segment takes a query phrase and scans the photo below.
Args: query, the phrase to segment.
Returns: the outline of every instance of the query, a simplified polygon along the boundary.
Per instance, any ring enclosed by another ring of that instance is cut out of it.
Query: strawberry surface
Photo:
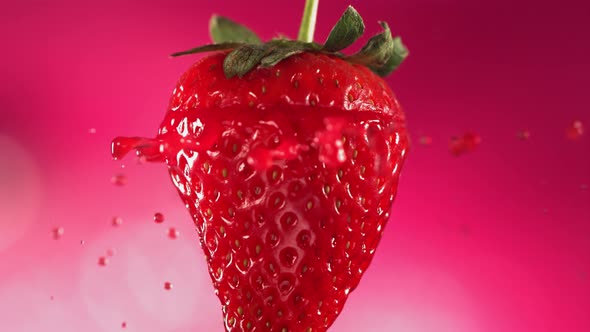
[[[221,70],[224,53],[203,58],[182,76],[172,97],[167,115],[160,128],[159,140],[164,142],[171,176],[195,222],[216,292],[222,302],[227,331],[325,331],[339,314],[350,291],[355,288],[370,262],[383,232],[396,191],[399,173],[407,146],[404,117],[392,93],[381,79],[367,69],[330,56],[305,53],[289,58],[270,69],[260,68],[252,71],[242,78],[227,79]],[[343,155],[339,158],[329,151],[341,148]]]

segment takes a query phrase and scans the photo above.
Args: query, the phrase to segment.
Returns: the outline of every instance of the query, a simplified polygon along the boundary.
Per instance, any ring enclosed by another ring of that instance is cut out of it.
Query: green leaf
[[[352,61],[364,64],[368,66],[373,65],[383,65],[386,63],[390,56],[393,45],[391,33],[387,23],[383,22],[380,22],[384,30],[383,32],[376,35],[369,39],[367,43],[360,51],[349,58]]]
[[[333,52],[339,51],[353,44],[364,32],[365,27],[362,19],[358,12],[351,6],[349,6],[332,29],[325,43],[324,48],[326,51]]]
[[[347,58],[349,61],[362,64],[366,66],[379,75],[384,76],[388,74],[399,65],[408,54],[407,50],[398,37],[395,41],[392,37],[390,29],[386,22],[380,22],[384,30],[383,32],[372,37],[362,49],[357,53]]]
[[[261,61],[261,65],[264,67],[271,67],[275,65],[293,55],[301,53],[307,51],[317,51],[322,47],[315,43],[308,43],[299,41],[295,41],[283,39],[275,39],[267,44],[271,47],[271,51]]]
[[[260,64],[264,67],[271,67],[277,64],[283,60],[293,55],[301,53],[305,50],[301,49],[294,49],[280,48],[273,51],[268,55],[261,59]]]
[[[182,56],[183,55],[199,53],[217,51],[223,50],[234,49],[243,45],[243,43],[233,43],[229,42],[227,43],[215,44],[211,44],[205,45],[184,51],[178,52],[171,54],[172,57]]]
[[[227,78],[231,78],[235,76],[241,77],[247,73],[260,63],[261,59],[267,55],[270,49],[264,45],[243,45],[228,54],[224,60],[224,72]]]
[[[401,37],[394,37],[392,43],[393,41],[393,51],[389,59],[383,67],[373,69],[378,75],[382,76],[386,76],[398,68],[405,59],[409,55],[409,51],[402,42]]]
[[[260,38],[250,29],[227,18],[221,16],[213,15],[210,21],[210,31],[211,37],[214,43],[237,42],[251,44],[261,44]]]

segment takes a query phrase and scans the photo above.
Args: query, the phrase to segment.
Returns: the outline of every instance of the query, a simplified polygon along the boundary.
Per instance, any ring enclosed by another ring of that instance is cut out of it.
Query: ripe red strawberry
[[[385,75],[399,65],[407,53],[399,39],[393,39],[386,24],[384,32],[372,38],[364,49],[349,58],[337,52],[357,39],[365,28],[358,14],[350,7],[336,25],[324,46],[313,43],[282,40],[261,44],[252,32],[224,18],[213,17],[212,34],[218,44],[197,48],[187,53],[215,50],[228,50],[208,56],[195,63],[179,80],[157,138],[153,140],[135,138],[114,140],[114,156],[119,157],[133,147],[149,160],[166,160],[172,179],[194,220],[216,293],[221,301],[227,331],[325,331],[340,313],[349,293],[356,287],[371,261],[389,216],[408,142],[403,114],[393,94],[377,73]]]

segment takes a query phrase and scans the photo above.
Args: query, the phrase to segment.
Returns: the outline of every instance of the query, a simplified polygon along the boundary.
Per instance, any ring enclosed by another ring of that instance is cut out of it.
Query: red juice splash
[[[155,161],[153,162],[165,161],[164,154],[166,145],[163,141],[138,137],[118,137],[113,140],[111,148],[111,152],[114,159],[118,160],[122,158],[132,150],[135,150],[138,157],[143,158],[147,161]]]
[[[113,257],[115,254],[115,250],[113,248],[109,248],[108,250],[107,248],[106,255],[106,256],[111,257]]]
[[[108,265],[109,261],[110,260],[106,257],[102,256],[100,257],[99,257],[98,261],[98,265],[103,267]]]
[[[430,145],[432,144],[433,140],[431,136],[420,136],[420,137],[418,141],[420,145]]]
[[[517,133],[517,138],[521,140],[526,141],[530,139],[530,132],[527,130],[522,130],[518,132]]]
[[[127,184],[128,180],[126,175],[122,174],[115,174],[111,179],[111,183],[112,183],[117,186],[124,186]]]
[[[574,120],[566,129],[566,135],[568,139],[573,140],[578,140],[583,136],[584,132],[584,127],[581,121],[577,120]]]
[[[52,235],[55,240],[58,240],[64,235],[65,231],[63,227],[57,227],[52,230]]]
[[[453,155],[458,156],[469,152],[473,152],[481,143],[481,137],[473,132],[468,132],[463,135],[459,137],[452,137],[449,146],[450,151]]]
[[[122,218],[117,216],[118,217],[113,217],[112,222],[112,226],[117,227],[122,225],[123,221],[123,219]]]
[[[155,223],[163,223],[165,220],[165,218],[163,214],[159,212],[158,212],[156,213],[155,213],[153,218]]]
[[[256,169],[263,170],[270,168],[275,160],[291,160],[297,158],[301,151],[306,151],[310,148],[306,145],[300,144],[293,140],[289,139],[284,141],[280,145],[273,149],[269,148],[256,148],[251,150],[247,158],[247,162]]]
[[[179,237],[180,233],[178,230],[172,227],[168,231],[168,237],[171,239],[177,239]]]

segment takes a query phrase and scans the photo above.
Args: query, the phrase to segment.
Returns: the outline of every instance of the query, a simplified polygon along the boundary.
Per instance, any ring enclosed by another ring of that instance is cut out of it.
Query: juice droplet
[[[527,130],[521,130],[517,132],[517,138],[521,140],[525,141],[530,139],[530,132]]]
[[[162,213],[158,212],[156,213],[155,213],[153,218],[156,223],[163,223],[165,219],[164,215]]]
[[[168,237],[171,239],[177,239],[179,235],[180,234],[178,230],[174,228],[170,228],[168,231]]]
[[[480,145],[481,141],[481,137],[473,132],[466,132],[463,136],[457,137],[452,137],[449,146],[450,151],[453,155],[458,156],[473,151]]]
[[[127,323],[125,322],[123,322],[122,321],[121,326],[123,329],[127,327]]]
[[[584,128],[582,122],[578,120],[575,120],[567,127],[566,131],[566,135],[568,139],[573,140],[577,140],[581,138],[583,136],[584,132]]]
[[[80,240],[80,245],[84,245],[85,244],[85,240]]]
[[[449,149],[452,154],[456,156],[458,156],[464,153],[463,140],[459,137],[452,137],[449,144]]]
[[[104,266],[108,265],[109,261],[110,260],[106,257],[102,256],[100,258],[99,256],[98,262],[99,266]]]
[[[122,226],[123,221],[121,217],[115,216],[117,217],[113,217],[112,221],[112,225],[116,227],[120,226],[121,224]]]
[[[127,184],[128,180],[126,175],[122,174],[115,174],[111,179],[111,183],[118,186],[124,186]]]
[[[418,141],[420,145],[431,145],[432,143],[432,137],[428,136],[420,136]]]
[[[96,134],[96,128],[90,128],[88,131],[89,134]]]
[[[481,137],[478,135],[472,132],[467,132],[469,133],[464,134],[462,139],[466,150],[468,152],[474,151],[480,144],[481,142]]]
[[[165,282],[164,285],[164,289],[167,290],[172,290],[173,286],[171,282]]]
[[[109,248],[108,250],[107,248],[106,255],[106,256],[111,257],[113,257],[115,254],[116,253],[115,249],[111,248]]]
[[[52,294],[50,297],[51,302],[52,301],[54,300],[54,296]]]
[[[55,240],[57,240],[61,238],[64,234],[65,231],[63,227],[57,227],[52,230],[52,235]]]
[[[140,157],[144,157],[146,161],[160,162],[165,161],[165,143],[160,140],[135,137],[117,137],[112,141],[111,148],[111,153],[114,159],[117,160],[122,158],[132,150],[136,150],[136,154]]]

